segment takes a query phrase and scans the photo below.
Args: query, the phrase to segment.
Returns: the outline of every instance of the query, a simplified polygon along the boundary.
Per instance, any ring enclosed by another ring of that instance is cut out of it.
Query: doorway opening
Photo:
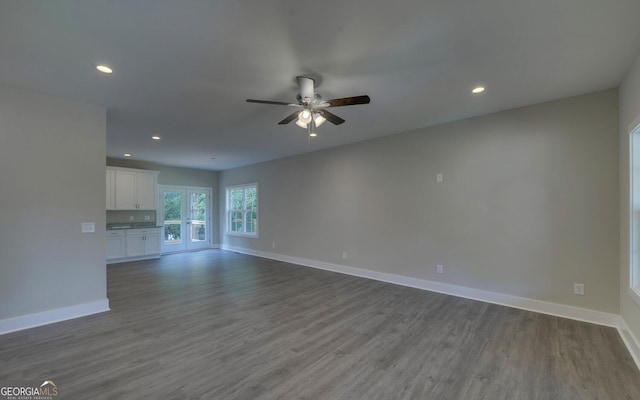
[[[204,249],[211,247],[211,204],[212,188],[171,186],[159,185],[159,204],[161,208],[158,216],[163,228],[163,234],[161,246],[162,253],[172,253]]]

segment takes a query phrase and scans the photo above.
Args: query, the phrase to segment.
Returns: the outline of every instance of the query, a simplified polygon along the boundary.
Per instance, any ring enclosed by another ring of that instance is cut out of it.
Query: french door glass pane
[[[165,244],[173,244],[182,243],[182,233],[181,229],[182,215],[182,208],[183,196],[182,192],[164,192],[164,238]]]
[[[193,243],[207,240],[206,229],[206,221],[207,199],[206,193],[198,192],[192,192],[190,195],[190,216],[191,226],[190,239]]]

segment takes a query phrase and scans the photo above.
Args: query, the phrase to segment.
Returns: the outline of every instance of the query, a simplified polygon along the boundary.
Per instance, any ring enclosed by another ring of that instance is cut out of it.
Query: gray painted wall
[[[107,165],[110,166],[151,170],[159,171],[158,178],[158,183],[162,185],[208,187],[213,189],[212,202],[212,215],[214,216],[212,230],[212,244],[219,244],[219,237],[218,233],[220,229],[219,221],[215,217],[219,208],[218,201],[218,179],[219,173],[215,171],[165,166],[143,161],[112,158],[107,158]]]
[[[640,307],[628,294],[629,283],[629,242],[630,238],[629,231],[629,167],[629,141],[630,125],[635,122],[636,124],[640,123],[640,54],[620,87],[620,184],[621,188],[620,207],[620,313],[637,340],[640,339]]]
[[[498,113],[294,157],[220,172],[220,221],[224,221],[224,188],[228,185],[259,182],[260,237],[256,239],[227,236],[221,230],[223,244],[475,288],[505,294],[616,313],[619,309],[618,194],[618,91],[611,90]],[[585,283],[586,296],[573,296],[573,282]],[[435,274],[436,264],[444,264],[445,275]],[[435,183],[437,173],[443,173],[445,182]],[[347,260],[342,259],[342,251],[347,251]]]
[[[106,299],[105,234],[105,193],[104,160],[106,156],[106,109],[6,86],[0,84],[0,219],[2,227],[0,231],[0,320]],[[88,234],[81,233],[81,222],[96,222],[96,232]]]

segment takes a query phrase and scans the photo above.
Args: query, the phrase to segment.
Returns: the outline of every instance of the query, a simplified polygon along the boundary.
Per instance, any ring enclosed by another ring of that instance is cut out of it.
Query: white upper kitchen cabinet
[[[136,172],[125,170],[116,170],[115,190],[116,208],[118,210],[129,210],[138,209],[137,195]]]
[[[136,174],[137,184],[136,183],[137,191],[137,198],[138,208],[144,210],[156,210],[156,202],[157,172],[143,172]]]
[[[157,177],[158,171],[139,170],[126,168],[108,167],[107,171],[112,170],[115,174],[112,183],[112,188],[114,200],[114,210],[156,210],[156,197]],[[107,173],[107,199],[109,199],[109,176]],[[107,209],[109,209],[109,201],[107,201]]]

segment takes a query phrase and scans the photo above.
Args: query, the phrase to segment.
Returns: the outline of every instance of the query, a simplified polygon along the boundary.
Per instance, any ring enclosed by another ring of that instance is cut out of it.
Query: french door
[[[159,185],[159,201],[158,220],[163,224],[162,253],[167,253],[196,250],[210,247],[211,237],[211,204],[212,188],[186,187]]]

